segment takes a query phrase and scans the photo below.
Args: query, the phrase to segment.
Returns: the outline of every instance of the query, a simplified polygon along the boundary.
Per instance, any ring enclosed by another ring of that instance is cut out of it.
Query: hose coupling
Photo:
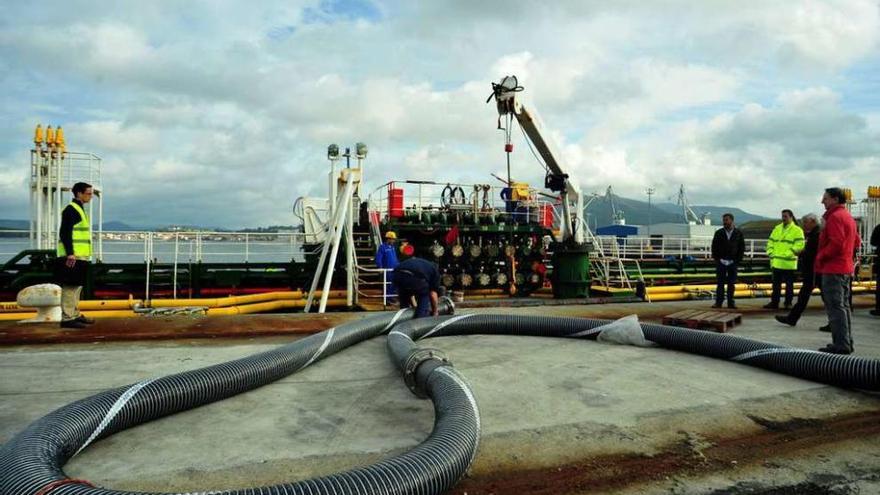
[[[445,296],[440,297],[438,304],[438,312],[443,315],[455,315],[455,306],[453,300],[449,296]]]
[[[408,357],[404,365],[403,373],[404,381],[413,394],[422,399],[428,398],[424,385],[419,383],[418,376],[419,370],[422,365],[432,361],[430,368],[425,371],[429,372],[438,367],[451,365],[451,363],[443,352],[437,349],[429,348],[423,348],[415,351]]]

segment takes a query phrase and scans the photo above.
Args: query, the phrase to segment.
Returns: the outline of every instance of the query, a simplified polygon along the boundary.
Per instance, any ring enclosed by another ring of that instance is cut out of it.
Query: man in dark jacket
[[[870,314],[874,316],[880,317],[880,223],[873,230],[870,239],[870,243],[874,248],[874,253],[873,270],[875,281],[875,309],[870,311]]]
[[[56,282],[62,287],[62,319],[60,326],[64,328],[83,328],[88,324],[93,324],[94,320],[86,317],[79,312],[78,305],[87,274],[88,266],[91,255],[91,228],[90,220],[84,208],[90,201],[94,193],[92,185],[82,182],[72,185],[73,200],[62,210],[55,270]]]
[[[806,243],[804,249],[799,253],[798,265],[803,278],[802,285],[798,294],[796,303],[787,316],[776,315],[775,320],[794,327],[807,306],[813,290],[816,286],[816,279],[814,269],[814,261],[818,250],[820,231],[819,225],[820,221],[817,215],[811,213],[804,216],[802,220],[803,229],[806,233]]]
[[[437,265],[422,258],[412,257],[402,262],[393,271],[393,282],[398,291],[401,309],[412,307],[411,297],[416,299],[416,318],[439,315],[438,306],[440,287],[440,275]]]
[[[727,283],[727,303],[729,308],[736,308],[734,300],[734,293],[738,270],[738,266],[741,262],[744,255],[745,247],[743,233],[734,226],[734,216],[730,213],[725,213],[722,218],[723,227],[715,232],[712,243],[712,256],[716,263],[716,276],[717,280],[716,299],[713,309],[722,307],[725,292],[724,287]]]

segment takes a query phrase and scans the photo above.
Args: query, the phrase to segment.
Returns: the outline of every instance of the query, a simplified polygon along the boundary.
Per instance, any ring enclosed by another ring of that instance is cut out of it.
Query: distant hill
[[[642,225],[662,223],[673,223],[682,222],[684,218],[679,214],[671,213],[658,208],[656,204],[652,204],[649,211],[648,203],[614,195],[614,206],[616,210],[624,212],[626,223],[633,225]],[[609,225],[613,223],[613,211],[610,199],[597,198],[585,209],[589,216],[589,223],[590,227]]]
[[[28,230],[30,227],[29,220],[0,219],[0,229],[17,230]]]
[[[647,201],[641,201],[614,195],[615,209],[624,212],[626,223],[632,225],[642,225],[664,223],[683,223],[685,219],[680,206],[672,203],[652,203],[649,210]],[[737,224],[767,219],[761,216],[749,213],[738,208],[719,206],[697,205],[691,207],[698,216],[708,212],[714,225],[721,225],[721,215],[726,212],[730,212],[735,216]],[[585,209],[589,216],[590,226],[605,226],[613,223],[612,209],[610,200],[603,198],[597,198]]]
[[[111,221],[103,223],[103,230],[114,231],[134,231],[151,230],[141,227],[134,227],[127,224],[123,222],[117,221]]]
[[[0,229],[27,230],[30,228],[29,220],[0,219]],[[142,227],[133,227],[123,222],[115,221],[104,222],[103,228],[104,230],[113,231],[127,231],[150,230]]]
[[[108,221],[103,224],[103,231],[163,231],[167,232],[180,231],[205,231],[228,232],[250,232],[259,233],[285,231],[292,231],[296,228],[291,225],[276,225],[264,227],[255,227],[229,228],[213,227],[172,225],[158,226],[130,225],[124,222],[118,221]],[[0,229],[11,230],[29,230],[29,220],[4,219],[0,219]]]
[[[720,224],[722,215],[728,212],[734,215],[737,224],[741,224],[752,221],[761,220],[765,220],[766,217],[749,213],[741,209],[733,207],[702,205],[692,205],[691,208],[698,216],[708,212],[713,224]],[[683,218],[682,207],[673,203],[659,203],[657,207],[669,212],[678,214],[679,218]]]
[[[775,226],[780,222],[780,220],[772,219],[767,219],[765,220],[759,220],[742,223],[738,223],[738,226],[746,239],[767,239]]]

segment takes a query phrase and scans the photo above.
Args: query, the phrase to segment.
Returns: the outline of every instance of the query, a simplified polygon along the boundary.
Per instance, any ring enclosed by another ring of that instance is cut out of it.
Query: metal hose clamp
[[[404,374],[404,381],[408,388],[419,398],[428,398],[427,393],[417,385],[416,375],[418,368],[424,363],[431,360],[438,361],[438,365],[450,365],[451,363],[443,352],[437,349],[429,348],[423,348],[415,351],[408,357],[404,365],[403,376]]]
[[[438,306],[440,314],[449,315],[455,315],[455,305],[453,301],[450,297],[443,295],[439,300]]]

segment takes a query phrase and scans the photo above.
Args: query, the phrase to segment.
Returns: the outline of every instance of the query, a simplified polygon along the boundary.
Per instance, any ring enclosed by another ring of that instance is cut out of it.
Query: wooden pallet
[[[742,322],[742,314],[716,311],[692,310],[686,310],[665,316],[662,320],[663,324],[698,329],[709,330],[724,333]]]

